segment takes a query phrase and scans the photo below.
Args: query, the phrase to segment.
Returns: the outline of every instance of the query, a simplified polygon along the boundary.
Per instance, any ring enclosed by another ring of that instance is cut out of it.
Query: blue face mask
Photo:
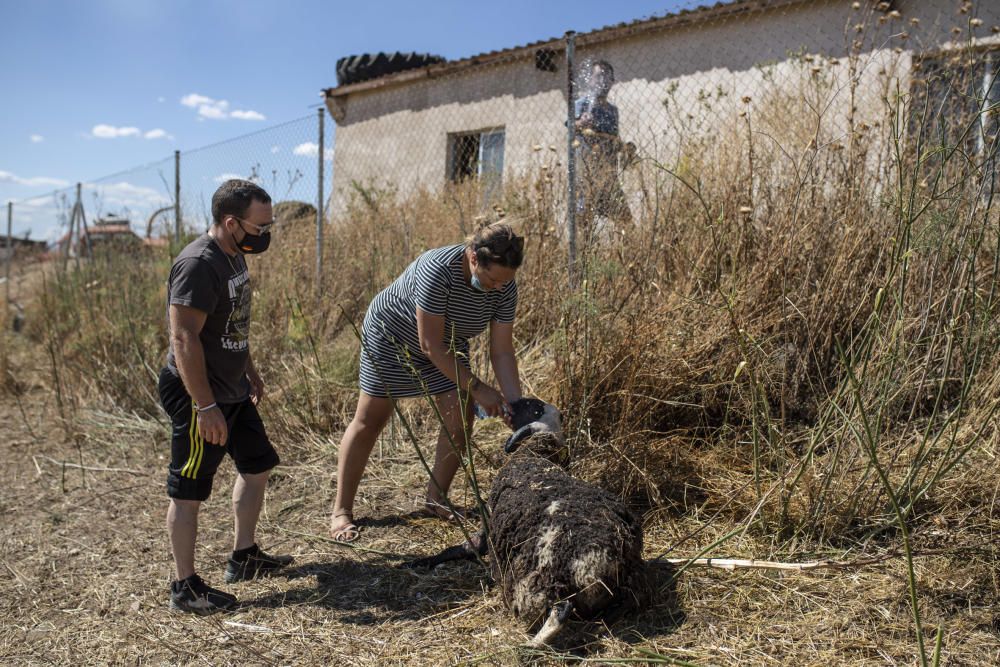
[[[470,284],[473,289],[480,292],[486,292],[482,285],[477,275],[473,272],[471,272]]]

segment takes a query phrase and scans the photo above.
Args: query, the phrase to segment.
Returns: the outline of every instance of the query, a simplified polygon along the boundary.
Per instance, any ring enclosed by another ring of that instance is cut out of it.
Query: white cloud
[[[280,152],[281,151],[281,147],[277,145],[275,145],[271,147],[270,151],[272,154],[276,154]]]
[[[198,115],[205,118],[220,120],[227,118],[227,114],[224,108],[219,106],[203,105],[198,108]]]
[[[164,130],[160,128],[155,129],[151,130],[144,133],[144,138],[148,140],[161,139],[165,138],[173,141],[174,136],[170,135]]]
[[[168,197],[159,191],[153,188],[133,184],[126,181],[122,181],[115,183],[87,183],[83,185],[87,192],[95,192],[101,202],[101,206],[105,212],[111,212],[120,213],[127,209],[133,214],[133,222],[137,222],[136,215],[144,219],[140,212],[150,211],[170,203]]]
[[[29,136],[32,143],[40,143],[44,141],[44,137],[41,135],[37,134],[33,134]]]
[[[236,179],[245,180],[245,177],[243,175],[232,173],[223,173],[213,178],[213,181],[220,184],[224,182],[232,179]]]
[[[226,100],[218,100],[201,94],[191,93],[181,98],[180,103],[185,106],[196,109],[200,120],[206,118],[216,120],[231,118],[242,120],[261,121],[266,120],[266,116],[257,111],[240,109],[229,112],[230,103]]]
[[[69,185],[69,182],[61,179],[46,177],[38,177],[24,178],[10,172],[4,171],[0,171],[0,183],[9,183],[29,187],[64,187]]]
[[[99,138],[112,138],[138,136],[142,133],[138,128],[130,126],[123,127],[119,127],[103,124],[98,124],[92,128],[92,136]]]
[[[191,93],[182,97],[180,101],[182,105],[192,108],[196,108],[200,118],[219,119],[224,119],[228,117],[228,112],[229,102],[225,100],[219,100],[195,93]]]
[[[181,98],[180,103],[185,106],[196,108],[203,105],[211,105],[215,104],[215,100],[206,96],[203,96],[198,94],[192,93]]]
[[[261,121],[266,120],[266,116],[254,110],[235,110],[230,113],[230,117],[242,120]]]
[[[311,142],[306,142],[296,146],[293,150],[293,154],[300,156],[315,157],[318,155],[319,148],[318,144]],[[334,151],[331,147],[325,150],[325,160],[333,160]]]
[[[116,183],[102,184],[87,184],[87,187],[96,189],[104,197],[114,197],[133,200],[148,198],[157,201],[166,199],[165,195],[154,189],[149,187],[136,185],[125,181],[121,181]]]

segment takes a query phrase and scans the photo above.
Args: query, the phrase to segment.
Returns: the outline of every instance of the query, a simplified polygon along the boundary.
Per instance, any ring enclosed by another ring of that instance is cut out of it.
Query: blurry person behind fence
[[[623,144],[619,136],[619,110],[607,99],[615,80],[614,69],[608,61],[600,60],[584,65],[580,77],[580,95],[575,103],[577,220],[583,238],[588,238],[595,234],[595,218],[604,217],[615,223],[631,222],[632,217],[619,181],[621,167],[633,158],[634,144]]]

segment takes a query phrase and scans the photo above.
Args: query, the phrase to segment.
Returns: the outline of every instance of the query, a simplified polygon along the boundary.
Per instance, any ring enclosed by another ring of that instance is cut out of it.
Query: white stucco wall
[[[967,38],[969,15],[958,14],[953,0],[906,0],[896,3],[902,17],[878,22],[879,13],[867,15],[841,0],[818,0],[788,7],[649,32],[577,50],[577,62],[601,58],[614,64],[617,82],[609,98],[619,108],[621,139],[635,143],[641,156],[671,163],[686,147],[704,151],[714,140],[729,141],[727,130],[746,122],[746,111],[755,128],[794,149],[811,140],[820,127],[820,141],[835,142],[846,138],[852,106],[854,123],[877,127],[885,122],[886,98],[896,90],[908,91],[913,52],[948,48],[952,40]],[[536,70],[533,57],[465,68],[448,76],[351,94],[343,102],[347,114],[337,128],[332,201],[333,213],[343,212],[354,182],[394,187],[402,196],[421,188],[437,190],[447,182],[447,134],[496,127],[506,128],[504,179],[537,170],[546,163],[564,170],[566,154],[565,66],[560,52],[557,73]],[[990,28],[1000,23],[1000,4],[980,2],[978,35],[985,41],[997,41]],[[859,37],[863,40],[853,82],[848,50]],[[950,30],[957,25],[965,32],[955,36]]]

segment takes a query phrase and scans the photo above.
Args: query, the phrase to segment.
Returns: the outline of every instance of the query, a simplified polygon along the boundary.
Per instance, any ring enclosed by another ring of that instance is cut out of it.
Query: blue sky
[[[0,0],[0,87],[4,98],[0,137],[0,202],[15,201],[14,234],[45,238],[58,232],[51,213],[28,215],[16,202],[66,186],[170,157],[174,150],[187,151],[315,113],[320,89],[336,85],[335,64],[338,57],[356,53],[399,50],[436,53],[450,59],[561,35],[568,29],[580,31],[700,4],[689,0],[574,0],[479,2],[450,0],[347,2],[311,0],[260,1],[247,0]],[[146,173],[147,187],[163,191],[161,171]]]

